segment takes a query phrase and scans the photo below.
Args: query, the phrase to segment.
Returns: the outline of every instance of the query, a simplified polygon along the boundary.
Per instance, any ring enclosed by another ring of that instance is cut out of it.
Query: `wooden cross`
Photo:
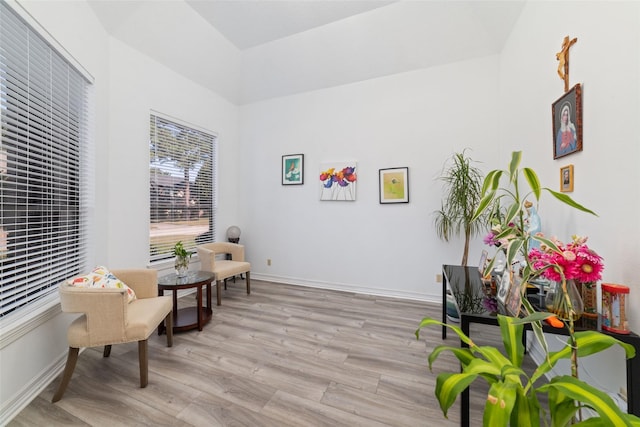
[[[556,53],[556,58],[559,62],[557,73],[564,82],[564,88],[565,94],[569,89],[569,48],[577,42],[577,38],[570,39],[567,35],[563,40],[560,52]]]

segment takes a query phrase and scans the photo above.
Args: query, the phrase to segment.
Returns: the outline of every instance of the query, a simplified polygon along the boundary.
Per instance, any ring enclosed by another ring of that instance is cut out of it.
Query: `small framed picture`
[[[560,168],[560,192],[572,192],[574,185],[574,166],[571,164]]]
[[[506,306],[511,283],[509,279],[509,272],[505,271],[500,278],[500,281],[497,286],[497,291],[496,296],[498,301],[504,306]]]
[[[556,101],[552,105],[553,135],[553,147],[554,159],[555,159],[583,150],[582,131],[582,115],[581,88],[580,84],[577,84]]]
[[[293,154],[291,155],[282,155],[282,185],[299,185],[303,184],[304,170],[304,154]]]
[[[409,203],[409,197],[408,167],[403,167],[399,168],[395,168],[379,169],[379,196],[380,204],[401,203]]]

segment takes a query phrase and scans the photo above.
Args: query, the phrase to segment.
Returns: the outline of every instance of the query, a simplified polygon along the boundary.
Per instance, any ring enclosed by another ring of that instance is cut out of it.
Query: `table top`
[[[179,277],[174,273],[162,276],[158,278],[158,285],[165,288],[177,287],[193,287],[212,282],[215,278],[215,273],[204,271],[190,271],[183,277]]]

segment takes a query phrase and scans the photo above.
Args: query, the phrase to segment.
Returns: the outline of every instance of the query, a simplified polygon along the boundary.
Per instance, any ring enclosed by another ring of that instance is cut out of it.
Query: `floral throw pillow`
[[[125,289],[127,293],[127,299],[129,303],[136,299],[136,296],[134,291],[111,273],[106,267],[98,266],[92,270],[88,275],[77,277],[67,280],[67,285],[76,287],[89,288],[112,288]]]

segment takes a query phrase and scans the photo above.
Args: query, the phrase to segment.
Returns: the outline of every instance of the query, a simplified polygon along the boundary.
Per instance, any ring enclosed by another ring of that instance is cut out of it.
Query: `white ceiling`
[[[215,91],[233,103],[241,104],[359,81],[499,53],[518,18],[526,0],[275,0],[89,0],[90,5],[109,34],[198,83]]]
[[[185,0],[188,4],[238,48],[242,50],[311,29],[383,6],[392,3],[397,0],[384,1],[380,0],[347,0],[275,0]]]

